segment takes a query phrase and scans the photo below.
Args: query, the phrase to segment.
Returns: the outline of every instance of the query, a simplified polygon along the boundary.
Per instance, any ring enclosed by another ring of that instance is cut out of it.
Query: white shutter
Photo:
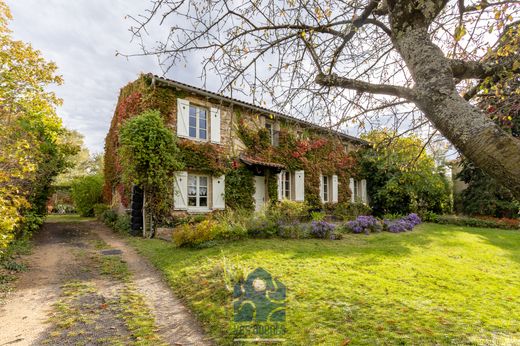
[[[211,108],[210,114],[211,118],[210,123],[210,132],[211,130],[210,138],[212,143],[220,143],[221,139],[220,131],[221,121],[221,112],[219,108]]]
[[[278,186],[277,184],[278,190],[278,199],[280,202],[283,198],[283,175],[284,171],[281,172],[277,174],[277,178]]]
[[[350,178],[349,182],[349,186],[351,193],[351,202],[353,203],[355,202],[355,198],[354,191],[355,191],[354,184],[355,183],[353,178]]]
[[[367,186],[367,181],[364,179],[362,179],[361,182],[361,194],[362,202],[366,204],[367,202],[368,204]]]
[[[295,182],[295,201],[304,201],[304,171],[302,170],[298,170],[300,171],[295,171],[294,175],[295,177],[294,184]]]
[[[324,200],[324,195],[323,184],[324,186],[323,181],[323,175],[320,174],[320,175],[319,189],[320,199],[323,204]]]
[[[225,209],[225,176],[223,175],[219,177],[212,177],[212,208],[215,209]]]
[[[189,101],[179,98],[177,100],[177,137],[189,137],[189,130],[188,126],[189,122]]]
[[[179,171],[174,173],[174,210],[187,210],[187,201],[188,179],[188,173],[185,171]]]
[[[332,203],[338,203],[338,177],[337,175],[333,175],[332,178]]]

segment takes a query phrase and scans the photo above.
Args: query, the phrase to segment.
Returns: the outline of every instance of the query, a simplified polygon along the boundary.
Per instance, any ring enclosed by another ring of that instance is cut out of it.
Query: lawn
[[[246,274],[258,267],[264,268],[287,287],[286,330],[285,337],[288,345],[431,344],[520,344],[520,231],[472,228],[424,223],[411,232],[398,234],[350,235],[339,241],[311,240],[246,240],[203,249],[179,249],[164,241],[132,238],[131,242],[162,271],[176,294],[184,300],[219,344],[233,344],[232,278]]]

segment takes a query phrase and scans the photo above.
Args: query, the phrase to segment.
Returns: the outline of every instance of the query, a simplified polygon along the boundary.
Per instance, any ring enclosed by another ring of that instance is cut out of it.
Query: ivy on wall
[[[226,165],[227,159],[224,154],[221,146],[205,142],[197,142],[190,140],[183,139],[178,142],[178,146],[180,149],[180,160],[184,163],[186,168],[191,170],[203,172],[215,176],[219,176],[225,173],[227,169]]]
[[[338,203],[350,201],[349,177],[353,174],[354,158],[347,151],[339,138],[331,136],[322,136],[311,133],[305,133],[298,139],[293,128],[283,125],[278,134],[279,140],[278,146],[271,146],[269,134],[265,128],[255,128],[247,123],[238,112],[237,115],[239,120],[237,132],[240,138],[247,148],[247,153],[258,159],[282,164],[290,171],[305,170],[305,199],[312,207],[321,207],[322,205],[319,193],[320,187],[320,175],[337,175],[339,184],[338,191]],[[276,176],[272,176],[268,184],[268,192],[271,199],[277,200]]]
[[[305,198],[312,206],[322,207],[319,193],[320,175],[338,175],[339,183],[339,203],[348,201],[350,196],[349,181],[355,160],[349,155],[340,139],[332,136],[321,135],[306,131],[297,138],[294,128],[283,124],[279,132],[279,145],[275,147],[271,145],[269,132],[263,127],[252,127],[238,111],[236,132],[246,148],[248,154],[260,159],[283,164],[290,171],[305,170]],[[128,206],[130,199],[130,186],[125,186],[121,178],[122,170],[117,151],[119,147],[119,131],[124,121],[149,109],[158,109],[167,126],[173,125],[177,99],[186,97],[186,94],[167,87],[156,87],[148,75],[142,75],[140,78],[121,89],[119,99],[105,144],[105,175],[104,198],[109,204],[112,200],[112,191],[117,191],[123,205]],[[186,169],[198,171],[216,176],[226,174],[226,204],[232,208],[244,207],[253,208],[254,202],[253,198],[254,184],[251,172],[239,162],[238,158],[227,156],[221,146],[212,144],[187,140],[178,140],[180,162],[184,163]],[[277,200],[277,180],[275,174],[267,174],[267,192],[271,200]]]
[[[176,101],[177,97],[183,97],[184,94],[169,88],[162,88],[153,86],[149,75],[142,75],[135,81],[130,83],[121,89],[115,113],[112,119],[109,131],[105,140],[105,166],[104,170],[105,182],[103,192],[105,202],[109,203],[112,201],[113,191],[117,191],[123,205],[128,206],[130,199],[130,187],[123,184],[122,179],[122,170],[120,161],[117,151],[119,147],[119,131],[123,122],[128,119],[139,114],[148,109],[155,109],[159,110],[167,125],[172,117],[172,112],[176,106]]]
[[[231,168],[227,171],[225,181],[225,194],[226,206],[235,209],[241,209],[254,210],[254,199],[252,191],[256,188],[254,186],[253,173],[243,165],[237,165],[235,160]]]

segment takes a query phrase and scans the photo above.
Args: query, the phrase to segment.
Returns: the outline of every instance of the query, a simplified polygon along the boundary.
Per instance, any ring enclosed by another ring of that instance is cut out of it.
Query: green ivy
[[[185,168],[210,174],[214,176],[218,176],[224,174],[226,170],[226,165],[225,167],[226,158],[220,146],[209,143],[200,143],[189,140],[181,140],[178,144],[180,150],[179,155],[179,160],[184,163]]]
[[[242,166],[235,169],[231,169],[227,172],[225,180],[225,194],[226,206],[236,210],[238,209],[254,210],[254,200],[252,191],[256,188],[254,186],[253,173],[245,167]]]
[[[179,150],[177,147],[175,138],[170,129],[166,127],[159,112],[155,110],[149,110],[126,121],[121,128],[119,140],[121,144],[119,151],[122,164],[123,179],[128,185],[135,184],[142,187],[145,193],[148,207],[153,216],[157,217],[165,213],[170,208],[173,184],[173,173],[183,168],[183,164],[178,157]]]

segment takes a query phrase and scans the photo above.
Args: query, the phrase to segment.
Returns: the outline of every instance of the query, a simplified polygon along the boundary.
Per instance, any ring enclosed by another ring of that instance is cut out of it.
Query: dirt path
[[[0,345],[77,345],[132,344],[207,345],[211,344],[189,312],[173,294],[163,281],[161,275],[118,236],[97,222],[80,222],[66,223],[47,223],[35,239],[34,251],[27,259],[29,270],[23,274],[4,305],[0,307]]]

